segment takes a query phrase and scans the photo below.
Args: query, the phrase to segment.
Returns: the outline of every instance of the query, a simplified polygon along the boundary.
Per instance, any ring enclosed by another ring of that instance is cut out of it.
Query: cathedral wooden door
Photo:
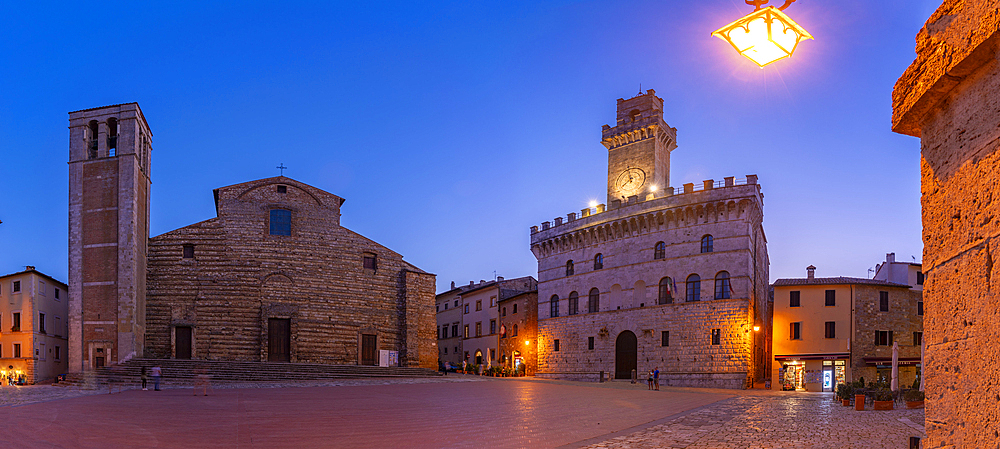
[[[185,326],[179,326],[175,328],[175,359],[192,359],[192,328]]]
[[[272,318],[268,320],[269,333],[268,331],[268,362],[290,362],[290,319],[278,319]]]
[[[615,379],[631,379],[632,371],[637,369],[637,338],[635,334],[626,330],[619,334],[616,340],[616,370]]]
[[[362,334],[361,351],[361,365],[377,365],[377,339],[376,335],[366,334]]]

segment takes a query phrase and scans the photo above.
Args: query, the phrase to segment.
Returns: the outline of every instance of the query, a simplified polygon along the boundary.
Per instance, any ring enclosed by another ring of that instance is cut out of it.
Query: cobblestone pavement
[[[588,449],[647,448],[733,448],[860,448],[870,449],[891,448],[908,448],[910,436],[924,437],[924,409],[881,411],[872,411],[870,404],[867,411],[859,411],[832,401],[830,395],[804,393],[762,394],[747,393],[687,412],[667,421],[630,434],[587,446]]]

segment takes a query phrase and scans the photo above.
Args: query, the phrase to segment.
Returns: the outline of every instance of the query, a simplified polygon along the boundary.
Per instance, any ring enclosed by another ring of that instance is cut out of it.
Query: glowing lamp
[[[596,208],[598,204],[596,200],[591,200],[588,204],[589,207],[592,208]]]
[[[655,192],[659,190],[657,185],[653,185],[650,187],[650,191],[652,192]]]
[[[758,9],[752,13],[715,31],[711,34],[724,40],[730,44],[742,55],[746,57],[761,67],[765,66],[775,61],[791,56],[800,41],[813,38],[809,33],[785,14],[778,8],[772,7],[760,8],[760,4],[767,3],[766,0],[762,2],[746,3],[756,4]],[[784,7],[791,3],[787,2]]]
[[[755,332],[759,332],[761,328],[759,325],[755,325],[754,327],[753,325],[753,331]]]
[[[527,346],[531,343],[527,340],[525,342],[526,347]]]

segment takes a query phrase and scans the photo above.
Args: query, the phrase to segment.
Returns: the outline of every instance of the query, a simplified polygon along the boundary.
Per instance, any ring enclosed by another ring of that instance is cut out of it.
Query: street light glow
[[[791,56],[800,41],[813,38],[808,32],[777,8],[769,6],[754,12],[713,32],[712,35],[724,40],[731,44],[739,53],[754,62],[762,68],[775,61]]]

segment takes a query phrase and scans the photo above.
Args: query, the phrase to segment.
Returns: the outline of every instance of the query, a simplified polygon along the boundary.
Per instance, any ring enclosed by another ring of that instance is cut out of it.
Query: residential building
[[[439,352],[438,357],[440,363],[446,363],[453,368],[461,367],[463,359],[463,301],[460,293],[470,287],[465,286],[456,287],[453,281],[450,290],[436,295],[436,312],[438,332],[438,338],[437,343]]]
[[[897,262],[895,259],[895,253],[887,253],[885,262],[876,265],[873,279],[889,281],[898,284],[909,285],[914,290],[923,291],[924,275],[922,271],[922,264],[915,262]]]
[[[766,366],[762,345],[768,338],[753,333],[768,333],[768,256],[763,225],[763,195],[755,174],[740,180],[730,176],[719,182],[687,183],[680,189],[669,187],[670,154],[676,147],[677,130],[664,123],[663,102],[651,88],[646,93],[617,101],[617,124],[603,126],[602,143],[608,151],[607,205],[601,204],[531,227],[531,249],[538,262],[538,377],[597,381],[603,372],[623,380],[658,367],[663,385],[742,388],[765,377]]]
[[[500,356],[503,366],[523,373],[528,376],[534,376],[537,370],[537,308],[538,294],[537,289],[502,298],[499,303],[500,329]]]
[[[25,270],[0,277],[0,385],[15,382],[31,384],[52,382],[59,375],[67,372],[68,325],[66,319],[68,315],[68,300],[66,284],[38,271],[32,266],[27,266]]]
[[[471,285],[461,293],[463,305],[463,324],[461,329],[463,337],[463,359],[469,363],[487,368],[499,364],[500,328],[498,304],[502,298],[537,289],[537,282],[532,276],[527,276],[508,280],[500,276],[494,281],[482,281],[478,284]]]
[[[899,343],[900,385],[909,386],[918,378],[922,335],[922,293],[920,289],[886,280],[845,277],[815,278],[815,266],[808,266],[806,278],[777,279],[774,283],[774,314],[772,380],[772,390],[834,391],[837,384],[864,378],[868,381],[889,379],[893,342]]]

